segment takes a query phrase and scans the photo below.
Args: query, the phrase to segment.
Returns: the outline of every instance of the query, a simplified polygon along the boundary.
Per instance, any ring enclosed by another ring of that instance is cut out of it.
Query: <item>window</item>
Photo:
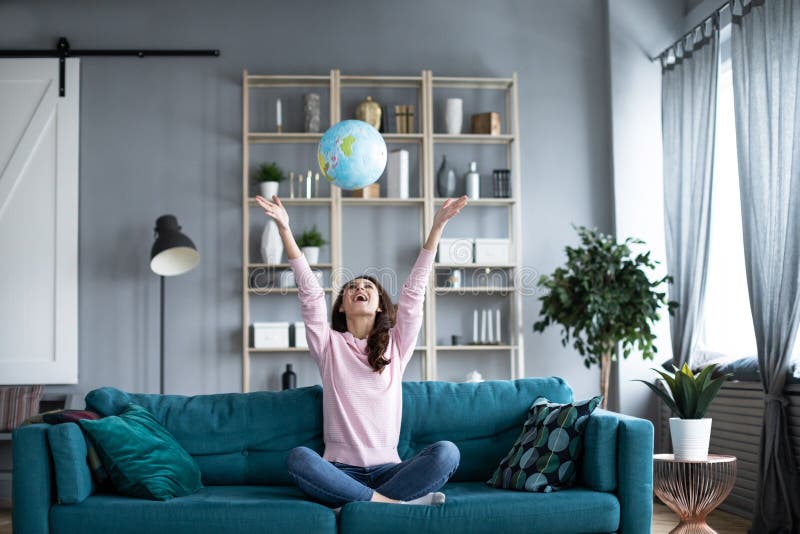
[[[758,354],[749,301],[745,267],[736,143],[733,86],[730,51],[730,25],[720,31],[720,61],[718,78],[713,181],[711,214],[709,263],[705,299],[705,312],[697,350],[693,357],[694,363],[702,363],[712,359],[723,358],[731,360]],[[800,359],[800,344],[795,343],[793,354],[795,363]]]

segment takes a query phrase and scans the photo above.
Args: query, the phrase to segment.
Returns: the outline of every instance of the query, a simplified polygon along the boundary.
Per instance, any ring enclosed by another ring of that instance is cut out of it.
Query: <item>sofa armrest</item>
[[[13,532],[39,534],[49,533],[49,513],[54,497],[53,465],[48,443],[47,430],[50,426],[46,424],[32,424],[15,429],[12,434],[13,452]]]
[[[652,487],[653,473],[653,426],[650,421],[600,409],[596,409],[591,415],[585,431],[585,452],[581,483],[588,488],[597,491],[612,492],[617,495],[620,506],[620,533],[632,533],[649,532],[651,528],[653,495]]]

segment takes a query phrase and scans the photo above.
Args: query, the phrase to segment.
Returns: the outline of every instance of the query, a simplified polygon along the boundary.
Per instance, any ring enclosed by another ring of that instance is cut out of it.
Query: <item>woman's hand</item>
[[[275,221],[280,229],[289,229],[289,217],[287,212],[277,195],[273,195],[271,202],[259,195],[256,195],[255,200],[265,211],[265,213]]]
[[[443,231],[444,225],[453,217],[467,204],[468,197],[463,195],[457,199],[448,198],[439,209],[435,215],[432,226],[423,248],[434,252],[438,246],[438,243]]]
[[[434,216],[433,225],[434,228],[443,228],[448,220],[455,216],[467,204],[468,196],[463,195],[457,199],[452,198],[448,198],[443,204]]]

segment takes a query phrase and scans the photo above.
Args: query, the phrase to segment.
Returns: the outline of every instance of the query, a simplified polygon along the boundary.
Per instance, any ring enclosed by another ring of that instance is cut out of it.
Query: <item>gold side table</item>
[[[655,454],[654,459],[654,494],[680,518],[680,522],[669,534],[717,534],[706,522],[707,515],[713,510],[728,496],[734,485],[736,474],[736,456],[709,454],[706,460],[698,461],[688,461],[676,460],[673,454]]]

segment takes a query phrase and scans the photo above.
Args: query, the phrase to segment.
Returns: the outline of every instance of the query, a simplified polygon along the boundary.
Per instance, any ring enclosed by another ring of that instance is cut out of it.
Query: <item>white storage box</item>
[[[506,264],[510,263],[510,240],[507,238],[475,238],[475,262],[481,264]]]
[[[460,265],[473,263],[473,254],[474,238],[442,238],[439,242],[439,263],[451,265]]]
[[[304,322],[300,321],[294,323],[294,346],[297,347],[307,348],[306,331]]]
[[[253,348],[285,348],[289,347],[289,322],[253,322]]]

